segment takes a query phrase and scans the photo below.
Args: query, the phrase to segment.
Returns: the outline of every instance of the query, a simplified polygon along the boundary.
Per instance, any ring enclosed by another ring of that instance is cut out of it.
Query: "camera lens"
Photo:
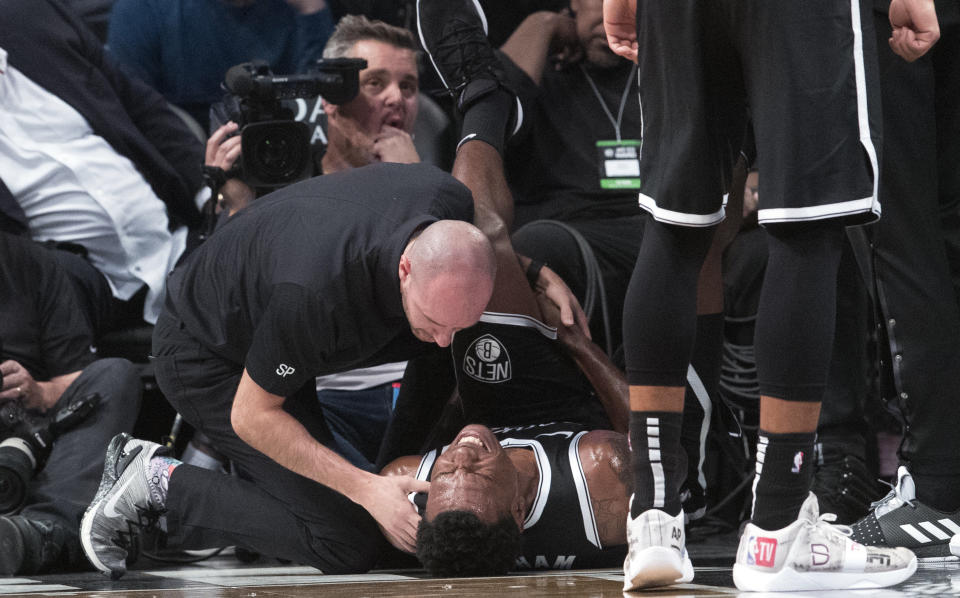
[[[0,515],[4,515],[17,512],[25,503],[27,496],[27,485],[34,475],[35,459],[31,448],[26,442],[19,438],[11,437],[0,443]]]
[[[310,162],[309,129],[304,123],[292,121],[269,121],[245,126],[242,135],[242,146],[243,166],[245,173],[255,184],[277,186],[288,184],[304,178],[308,174]]]

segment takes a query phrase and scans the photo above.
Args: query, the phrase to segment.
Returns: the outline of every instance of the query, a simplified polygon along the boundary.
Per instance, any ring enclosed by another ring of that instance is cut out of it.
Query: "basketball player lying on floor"
[[[471,190],[475,205],[475,223],[493,240],[498,270],[493,296],[478,324],[455,333],[451,346],[456,383],[455,407],[437,428],[457,432],[435,435],[431,450],[422,456],[402,456],[382,469],[382,475],[411,475],[431,483],[429,494],[410,496],[423,515],[417,535],[417,558],[435,576],[499,575],[513,569],[620,567],[626,552],[625,524],[632,488],[627,440],[628,398],[625,376],[579,328],[562,326],[554,309],[535,295],[511,246],[503,215],[510,218],[510,197],[505,186],[490,185],[482,169],[472,171],[487,183],[479,186],[461,178]],[[460,151],[484,152],[469,163],[487,167],[486,176],[503,176],[499,155],[478,143],[465,143]],[[716,243],[726,244],[730,235],[717,235]],[[460,425],[449,425],[451,412]]]

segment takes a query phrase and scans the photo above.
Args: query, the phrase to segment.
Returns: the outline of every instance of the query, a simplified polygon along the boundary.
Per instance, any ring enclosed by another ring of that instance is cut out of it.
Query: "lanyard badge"
[[[601,189],[628,189],[635,190],[641,188],[639,160],[640,151],[642,140],[601,140],[596,142],[598,157],[600,184]]]
[[[596,85],[581,63],[580,68],[610,122],[613,126],[616,140],[600,140],[596,142],[599,169],[600,185],[602,189],[620,190],[625,189],[635,190],[641,187],[639,158],[643,140],[621,139],[621,126],[624,108],[636,74],[636,65],[634,65],[628,78],[622,95],[616,120],[604,101]]]

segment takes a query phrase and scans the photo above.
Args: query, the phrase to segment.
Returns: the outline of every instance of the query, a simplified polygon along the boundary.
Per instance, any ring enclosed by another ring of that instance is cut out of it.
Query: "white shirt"
[[[186,247],[186,226],[169,233],[166,207],[130,160],[119,154],[101,137],[93,132],[88,122],[74,108],[41,87],[6,62],[7,53],[0,47],[0,176],[26,214],[31,236],[38,241],[54,240],[78,243],[86,248],[91,262],[106,278],[115,297],[128,301],[145,283],[149,288],[144,305],[144,320],[154,324],[162,304],[166,276]]]
[[[407,361],[384,364],[316,377],[316,390],[320,391],[325,389],[354,391],[367,389],[384,384],[400,381],[403,377]]]

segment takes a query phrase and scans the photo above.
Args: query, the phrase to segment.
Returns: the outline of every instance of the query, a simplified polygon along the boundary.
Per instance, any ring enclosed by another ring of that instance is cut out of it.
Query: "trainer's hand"
[[[402,551],[410,553],[415,552],[417,530],[421,518],[416,508],[408,499],[407,495],[412,492],[429,492],[429,482],[419,480],[406,476],[375,476],[370,479],[369,485],[358,502],[373,516],[384,535],[391,544]]]
[[[913,62],[928,52],[938,40],[940,36],[940,30],[933,0],[892,0],[890,5],[888,14],[892,29],[892,35],[888,41],[893,51],[909,62]]]
[[[413,139],[409,133],[396,127],[384,125],[374,139],[372,149],[374,156],[379,162],[396,163],[419,163],[421,159],[414,145]]]
[[[577,298],[561,278],[547,266],[543,266],[540,271],[536,286],[537,291],[544,294],[560,311],[560,320],[564,326],[577,326],[587,337],[591,339],[588,320]]]
[[[609,46],[614,53],[637,63],[638,51],[636,28],[636,0],[603,0],[603,24]]]

